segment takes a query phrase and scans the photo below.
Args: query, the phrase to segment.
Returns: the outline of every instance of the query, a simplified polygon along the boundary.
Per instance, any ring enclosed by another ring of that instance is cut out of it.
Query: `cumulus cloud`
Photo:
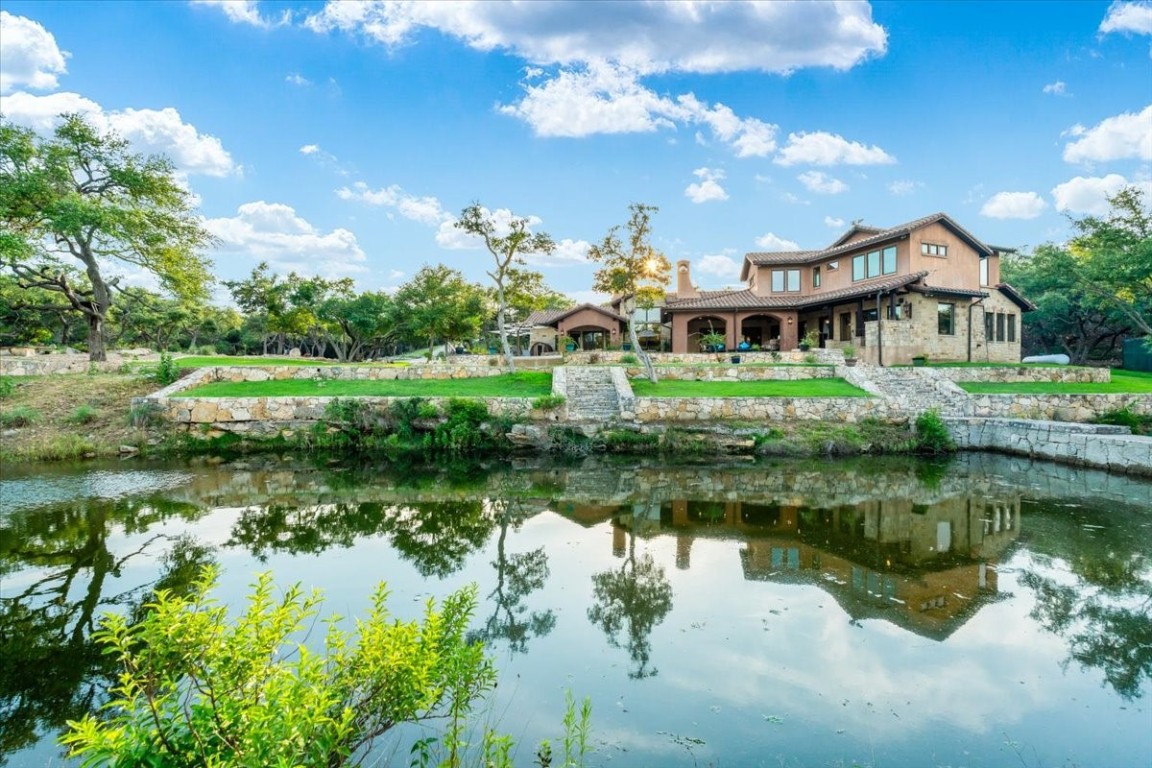
[[[291,17],[291,11],[284,11],[278,20],[272,20],[260,15],[258,0],[190,0],[193,5],[220,10],[232,23],[245,24],[261,28],[269,28],[276,25],[289,23]]]
[[[1080,125],[1073,126],[1066,133],[1079,139],[1065,146],[1063,158],[1068,163],[1081,163],[1136,158],[1147,161],[1152,160],[1152,104],[1137,113],[1125,113],[1104,119],[1096,126],[1087,129]]]
[[[1152,3],[1146,0],[1135,2],[1113,2],[1107,12],[1099,27],[1099,33],[1104,34],[1119,32],[1133,34],[1152,35]]]
[[[1143,190],[1146,195],[1152,196],[1152,181],[1139,181],[1129,182],[1124,176],[1117,174],[1109,174],[1102,177],[1086,177],[1078,176],[1053,188],[1051,192],[1055,202],[1056,211],[1096,215],[1108,214],[1109,209],[1107,198],[1114,195],[1123,187],[1133,185]]]
[[[712,138],[726,144],[740,157],[765,157],[775,149],[777,126],[751,117],[738,117],[727,105],[703,103],[692,94],[684,94],[675,99],[657,94],[639,81],[637,72],[624,67],[603,63],[594,63],[584,67],[560,70],[554,77],[539,80],[539,71],[531,68],[523,84],[525,95],[517,102],[499,106],[498,111],[526,122],[538,137],[582,137],[597,134],[641,133],[684,126],[707,126]],[[704,143],[704,136],[697,131],[697,143]]]
[[[888,185],[888,189],[893,195],[904,196],[911,194],[925,185],[921,182],[910,180],[897,180],[892,182]]]
[[[0,94],[9,92],[16,87],[27,87],[38,90],[49,90],[58,87],[57,76],[66,73],[66,58],[69,54],[60,50],[53,35],[36,21],[0,10],[0,39],[3,43],[0,47]]]
[[[992,218],[1001,219],[1032,219],[1038,217],[1047,206],[1046,202],[1035,192],[998,192],[985,202],[980,211],[981,215]]]
[[[703,255],[703,257],[696,262],[693,270],[697,273],[714,275],[726,281],[738,280],[742,264],[726,254]]]
[[[1046,94],[1059,95],[1064,95],[1066,92],[1066,83],[1058,80],[1052,83],[1044,85],[1041,91]]]
[[[453,221],[454,217],[446,212],[437,197],[431,196],[417,196],[409,194],[396,184],[373,190],[363,182],[356,182],[352,186],[339,189],[336,194],[343,200],[354,200],[390,209],[403,217],[426,225],[437,226],[445,222]]]
[[[324,233],[300,216],[292,207],[278,203],[269,203],[261,200],[241,205],[234,217],[206,219],[203,225],[220,240],[217,252],[221,258],[249,259],[253,264],[266,260],[277,272],[289,272],[333,278],[353,276],[367,272],[366,257],[352,231],[340,228]]]
[[[845,220],[839,217],[825,216],[824,219],[824,224],[831,228],[840,228],[844,226]]]
[[[701,181],[689,184],[684,193],[692,202],[698,204],[711,201],[720,201],[728,199],[728,195],[719,183],[725,176],[724,171],[720,169],[712,169],[705,167],[701,167],[692,172]]]
[[[62,92],[40,96],[18,91],[10,96],[0,97],[0,111],[13,122],[43,133],[51,131],[60,121],[59,115],[63,113],[82,113],[101,131],[114,131],[130,142],[136,151],[168,155],[180,172],[220,177],[242,172],[217,137],[201,133],[192,125],[184,122],[178,111],[170,107],[162,109],[129,109],[107,112],[97,103],[76,93]]]
[[[293,85],[304,87],[312,85],[312,81],[298,73],[291,73],[285,77],[285,81]]]
[[[850,141],[836,134],[820,131],[807,133],[803,132],[789,134],[788,141],[773,162],[785,166],[803,164],[823,166],[840,165],[870,165],[895,163],[896,159],[880,148],[874,145],[870,147],[858,142]]]
[[[810,191],[821,194],[839,194],[845,192],[849,189],[848,185],[840,180],[829,176],[822,172],[816,171],[807,171],[797,176],[798,180]]]
[[[375,0],[352,3],[332,1],[304,22],[317,33],[335,30],[356,34],[389,46],[404,45],[421,29],[435,30],[480,51],[504,50],[539,65],[614,62],[644,74],[673,71],[701,73],[756,71],[787,73],[803,67],[823,66],[844,70],[887,50],[887,32],[872,20],[868,3],[757,3],[753,2],[695,3],[668,2],[646,3],[494,3],[475,0],[453,3]]]
[[[796,242],[782,238],[771,232],[755,239],[756,245],[768,251],[795,251],[800,249]]]

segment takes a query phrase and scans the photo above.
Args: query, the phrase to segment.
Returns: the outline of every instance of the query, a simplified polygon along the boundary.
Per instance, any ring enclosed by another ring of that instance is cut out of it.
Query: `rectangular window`
[[[990,344],[994,339],[994,314],[989,312],[984,312],[985,336],[985,342]]]
[[[943,257],[947,257],[947,246],[938,244],[928,243],[923,243],[922,241],[921,248],[922,254],[926,255]]]
[[[796,292],[800,291],[800,269],[791,269],[787,270],[786,279],[786,289],[790,292]]]
[[[878,276],[880,273],[880,251],[874,251],[867,254],[867,276],[870,278]]]
[[[783,292],[784,288],[784,274],[783,270],[773,270],[771,273],[771,288],[773,292]]]
[[[853,258],[853,281],[865,279],[865,255],[860,255]]]
[[[938,303],[938,333],[941,335],[955,335],[955,304],[951,303]]]
[[[821,267],[817,266],[813,268],[812,276],[812,280],[813,288],[819,288],[821,284]]]
[[[987,286],[989,283],[989,259],[985,257],[979,259],[979,282],[980,286]]]
[[[894,274],[897,270],[897,250],[895,246],[884,248],[883,256],[882,270],[883,274]]]
[[[864,322],[872,322],[878,320],[878,311],[874,308],[864,310],[863,317]]]
[[[996,313],[996,341],[1001,342],[1005,341],[1005,313]]]
[[[1016,342],[1016,318],[1014,314],[1007,314],[1007,342]]]

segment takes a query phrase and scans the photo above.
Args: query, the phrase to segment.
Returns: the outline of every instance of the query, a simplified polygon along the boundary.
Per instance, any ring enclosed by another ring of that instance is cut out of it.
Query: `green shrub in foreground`
[[[43,419],[39,411],[28,406],[18,406],[13,408],[0,412],[0,426],[7,427],[23,427],[30,426],[39,422]]]
[[[918,452],[936,455],[938,454],[954,452],[956,447],[947,428],[936,409],[931,409],[920,414],[917,418],[915,424],[917,446]]]

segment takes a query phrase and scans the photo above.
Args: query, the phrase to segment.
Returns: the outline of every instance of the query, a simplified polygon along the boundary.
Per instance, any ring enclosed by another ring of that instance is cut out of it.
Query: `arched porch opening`
[[[614,336],[610,329],[597,326],[588,325],[567,329],[567,334],[576,340],[577,350],[604,350],[613,344]]]
[[[543,342],[536,342],[531,345],[529,352],[530,356],[535,356],[550,355],[555,353],[554,347],[550,344]]]
[[[728,324],[724,318],[714,315],[703,315],[690,318],[687,322],[687,351],[692,352],[709,351],[702,348],[701,338],[709,334],[720,334],[728,337]]]
[[[783,321],[780,317],[770,314],[751,314],[742,318],[740,322],[740,337],[742,342],[746,342],[751,346],[758,346],[764,349],[780,349]]]

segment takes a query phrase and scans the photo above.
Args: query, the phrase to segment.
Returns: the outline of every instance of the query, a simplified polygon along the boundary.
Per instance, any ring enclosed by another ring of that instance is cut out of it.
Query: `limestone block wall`
[[[667,366],[656,366],[657,374],[661,380],[710,381],[756,381],[779,380],[799,380],[833,378],[837,376],[836,368],[829,366],[786,365],[772,366],[728,365]],[[645,372],[642,366],[629,366],[623,369],[629,378],[643,377]]]
[[[880,398],[785,398],[760,398],[746,397],[724,398],[652,398],[636,397],[632,406],[635,419],[640,422],[685,422],[715,420],[776,421],[836,421],[854,423],[866,418],[887,419],[906,419],[910,411],[893,401]]]
[[[669,364],[689,364],[710,365],[719,364],[729,365],[733,355],[738,355],[743,363],[764,363],[801,364],[808,363],[810,354],[814,363],[826,365],[834,365],[843,363],[844,357],[840,349],[826,348],[815,348],[806,353],[795,350],[779,351],[774,358],[772,352],[762,351],[742,351],[719,353],[648,353],[654,365]],[[621,357],[625,355],[634,355],[634,353],[618,351],[572,352],[566,356],[566,364],[589,364],[593,362],[617,365],[621,364]]]
[[[1152,415],[1152,395],[1144,394],[1042,395],[1003,395],[981,394],[969,396],[967,414],[975,417],[988,418],[992,417],[1059,421],[1064,422],[1086,422],[1094,420],[1110,411],[1127,408],[1138,414]]]
[[[1098,368],[1063,366],[1055,367],[1029,367],[1025,366],[990,368],[933,366],[927,369],[942,377],[954,382],[984,382],[1007,383],[1044,382],[1079,383],[1105,383],[1111,381],[1111,371],[1107,368]]]
[[[981,362],[1020,362],[1021,310],[995,289],[985,289],[990,295],[969,312],[969,300],[961,297],[954,298],[908,294],[904,299],[905,306],[911,310],[911,316],[900,320],[868,321],[865,325],[865,345],[858,353],[869,363],[877,363],[879,332],[883,333],[883,362],[887,365],[910,363],[913,356],[924,354],[935,360],[965,361],[969,359],[969,317],[971,313],[971,360]],[[1014,342],[985,340],[984,313],[1015,314],[1016,338]],[[940,303],[955,304],[953,334],[940,334],[937,308]]]
[[[960,449],[1002,451],[1014,454],[1134,474],[1152,475],[1152,439],[1132,436],[1125,427],[1016,419],[990,418],[944,419],[956,443]]]

